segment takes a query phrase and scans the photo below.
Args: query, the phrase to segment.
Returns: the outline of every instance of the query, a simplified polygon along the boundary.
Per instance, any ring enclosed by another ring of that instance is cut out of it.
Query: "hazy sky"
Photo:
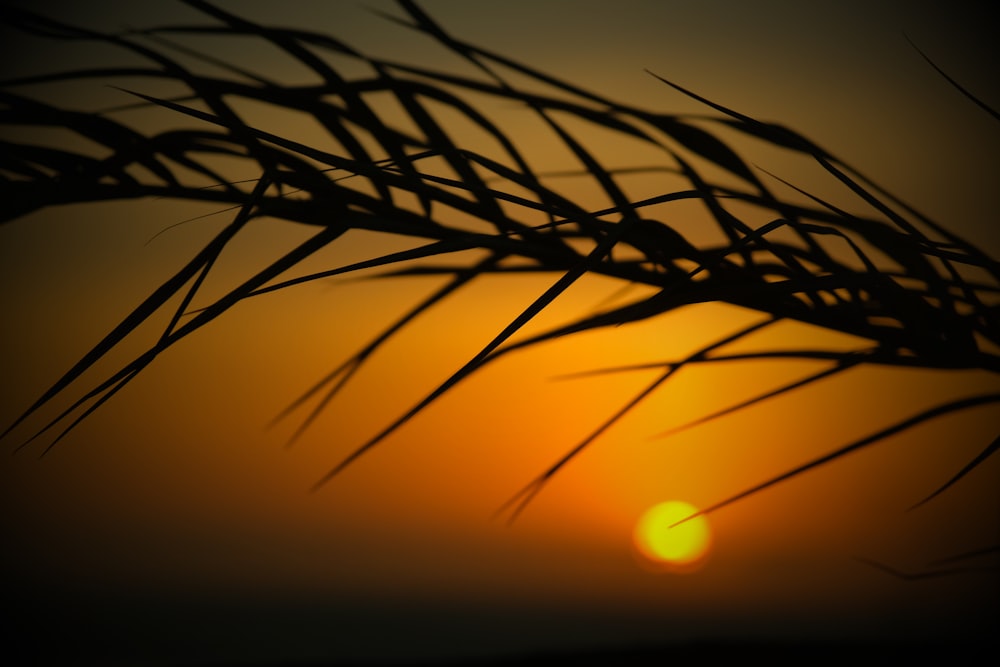
[[[319,476],[466,360],[552,280],[527,276],[477,285],[387,347],[294,448],[284,449],[295,419],[268,428],[273,416],[432,287],[416,280],[317,284],[239,307],[162,358],[43,459],[36,443],[1,464],[6,568],[33,621],[43,619],[48,599],[68,615],[90,607],[94,631],[131,617],[122,651],[153,652],[161,623],[175,638],[157,650],[174,658],[196,645],[211,657],[458,653],[721,637],[952,637],[979,632],[996,609],[997,577],[989,574],[906,583],[858,562],[857,555],[918,571],[936,558],[984,546],[1000,524],[995,461],[932,507],[904,511],[987,444],[997,415],[980,412],[936,423],[713,515],[714,547],[703,569],[688,575],[651,574],[636,563],[629,534],[640,513],[657,501],[677,499],[704,506],[916,410],[997,382],[974,373],[866,372],[665,440],[650,436],[749,393],[802,374],[801,365],[740,366],[685,375],[596,443],[547,489],[513,527],[490,519],[495,509],[653,377],[643,373],[554,380],[580,370],[673,357],[754,317],[712,306],[512,356],[469,381],[318,493],[307,492]],[[907,42],[904,33],[953,77],[988,103],[998,105],[997,43],[983,3],[543,1],[469,2],[427,0],[420,5],[454,34],[612,98],[666,112],[705,113],[706,109],[652,78],[646,69],[746,114],[791,126],[927,213],[997,254],[995,195],[1000,136],[994,121],[948,85]],[[172,224],[212,209],[159,200],[52,208],[0,227],[0,311],[7,313],[0,348],[4,427],[216,229],[190,224],[156,236]],[[464,73],[469,69],[438,47],[365,8],[402,15],[393,2],[219,2],[246,17],[330,32],[368,54]],[[10,2],[102,30],[209,20],[180,2]],[[116,52],[9,40],[3,76],[115,60]],[[307,74],[255,43],[219,45],[219,55],[286,80]],[[546,321],[589,310],[618,287],[595,279],[566,294]],[[96,82],[44,95],[89,108],[121,94]],[[273,251],[274,238],[261,231],[220,272],[237,274]],[[766,151],[750,161],[793,180],[812,177]],[[789,327],[772,341],[817,340],[824,334]],[[115,640],[78,637],[94,651]],[[307,132],[290,120],[281,130]]]

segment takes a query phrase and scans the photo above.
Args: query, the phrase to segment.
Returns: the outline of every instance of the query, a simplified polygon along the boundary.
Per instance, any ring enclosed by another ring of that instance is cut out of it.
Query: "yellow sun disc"
[[[711,537],[707,520],[702,516],[692,518],[678,525],[673,525],[696,513],[697,509],[690,504],[678,501],[670,501],[655,505],[642,515],[636,525],[633,536],[635,547],[643,558],[645,564],[672,571],[687,571],[695,569],[703,562],[710,545]]]

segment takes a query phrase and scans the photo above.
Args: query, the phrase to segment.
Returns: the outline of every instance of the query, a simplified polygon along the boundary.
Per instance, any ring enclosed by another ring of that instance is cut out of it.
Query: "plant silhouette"
[[[101,148],[87,151],[5,138],[2,150],[3,221],[14,220],[39,209],[69,203],[162,197],[230,206],[232,220],[27,408],[2,434],[7,438],[31,419],[43,419],[20,447],[47,435],[46,451],[129,383],[158,356],[241,301],[304,283],[376,268],[393,275],[439,275],[448,281],[284,409],[282,418],[315,401],[294,437],[303,432],[385,343],[419,317],[480,277],[535,271],[554,276],[549,287],[447,380],[357,448],[317,482],[320,487],[474,372],[511,352],[582,332],[648,319],[693,304],[721,302],[761,313],[760,320],[740,331],[719,336],[707,331],[704,347],[683,358],[649,365],[662,370],[653,382],[612,410],[605,422],[511,498],[502,509],[514,518],[563,466],[685,366],[749,359],[809,359],[827,362],[825,369],[697,420],[699,424],[864,365],[1000,371],[1000,263],[958,235],[916,211],[801,134],[724,107],[651,72],[657,81],[706,106],[705,116],[669,114],[611,100],[461,40],[410,1],[399,0],[408,19],[384,18],[430,36],[478,74],[464,75],[366,56],[332,35],[260,25],[201,0],[185,0],[211,21],[113,33],[83,29],[26,10],[2,8],[2,19],[16,29],[59,41],[90,40],[117,47],[146,64],[72,70],[3,81],[1,94],[6,125],[63,128]],[[254,218],[300,222],[312,235],[207,305],[200,289],[222,253]],[[853,213],[748,164],[725,137],[738,135],[811,160],[851,192],[866,214]],[[648,290],[560,327],[516,340],[515,334],[587,273],[607,276]],[[188,36],[253,38],[292,57],[318,77],[316,84],[287,85],[175,41]],[[477,106],[484,97],[527,108],[579,164],[572,173],[541,173],[531,167],[517,136]],[[824,347],[729,354],[725,346],[786,320],[804,323],[870,340],[869,347],[847,353]],[[941,415],[1000,402],[1000,393],[986,393],[936,405],[703,509],[707,513]],[[420,242],[410,249],[291,278],[286,273],[351,230],[377,231]],[[82,388],[51,420],[39,417],[42,409],[75,390],[84,375],[152,317],[170,311],[169,323],[156,342],[95,385]],[[314,118],[341,150],[327,151],[289,139],[278,129],[246,123],[240,111],[241,100],[304,113]],[[31,96],[33,88],[87,81],[121,81],[123,106],[96,112],[45,103]],[[611,167],[586,144],[586,131],[607,132],[658,150],[663,163],[627,170]],[[696,202],[708,212],[722,242],[695,242],[660,213],[678,202]],[[165,107],[196,129],[144,130],[114,119],[116,110]],[[684,186],[636,201],[620,183],[629,171],[664,174]],[[566,178],[587,179],[608,203],[597,211],[560,193],[557,183]],[[472,149],[440,119],[440,109],[459,117],[498,147],[494,154]],[[926,502],[959,481],[1000,448],[999,438],[919,501]],[[238,162],[259,175],[250,181],[232,182],[214,164],[219,157]],[[172,97],[144,93],[142,82],[173,84],[187,92]],[[364,67],[369,74],[348,77],[333,65],[335,61]],[[226,74],[203,74],[184,64],[177,54]],[[403,113],[389,114],[381,104],[388,96]],[[955,83],[956,90],[996,116],[995,112]],[[478,224],[454,223],[453,211]],[[798,197],[778,196],[773,188],[795,191]]]

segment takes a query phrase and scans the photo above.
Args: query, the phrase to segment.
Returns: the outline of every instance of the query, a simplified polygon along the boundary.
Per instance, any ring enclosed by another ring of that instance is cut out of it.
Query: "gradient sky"
[[[993,544],[1000,526],[996,460],[934,503],[905,511],[982,449],[995,434],[996,412],[978,411],[942,419],[712,514],[714,548],[703,568],[690,575],[651,574],[637,563],[630,544],[631,527],[647,506],[676,498],[703,507],[937,402],[997,385],[983,374],[866,370],[666,439],[652,438],[661,431],[814,369],[812,365],[750,363],[684,372],[567,467],[512,526],[491,518],[494,510],[653,378],[656,371],[558,379],[583,370],[674,358],[761,316],[710,305],[512,355],[464,383],[316,494],[307,491],[325,471],[460,366],[553,280],[536,276],[484,280],[414,325],[382,352],[293,448],[283,446],[296,427],[295,417],[267,427],[281,409],[437,284],[416,280],[326,282],[254,299],[173,349],[42,459],[36,443],[1,464],[8,581],[36,618],[85,608],[131,619],[128,651],[155,651],[134,637],[158,636],[148,625],[170,627],[174,644],[156,649],[174,658],[196,645],[212,658],[259,656],[414,655],[712,638],[962,637],[981,633],[995,617],[999,581],[993,573],[904,582],[857,561],[861,556],[917,572],[936,559]],[[988,104],[1000,105],[996,80],[997,46],[980,3],[846,2],[426,2],[421,5],[453,33],[617,100],[664,111],[702,113],[704,109],[650,77],[644,68],[756,118],[782,121],[996,256],[995,191],[1000,140],[995,123],[942,80],[909,44],[903,34]],[[161,200],[52,208],[0,227],[2,421],[5,426],[222,223],[190,224],[157,233],[209,208]],[[392,2],[219,2],[253,19],[327,30],[370,54],[464,72],[447,54],[364,9],[400,14]],[[199,18],[191,9],[160,0],[148,3],[29,3],[71,22],[109,29]],[[575,286],[544,315],[534,331],[595,307],[619,286],[597,277]],[[4,75],[65,67],[69,47],[10,41]],[[292,237],[261,229],[219,270],[222,276],[244,273]],[[789,325],[741,344],[744,349],[799,341],[857,345],[850,338]],[[286,79],[305,75],[256,47],[234,46],[219,53]],[[117,93],[94,81],[92,88],[47,94],[96,107]],[[808,180],[786,157],[764,151],[750,160],[769,171]],[[388,252],[384,239],[361,238],[347,252]],[[633,159],[625,147],[608,146],[619,160]],[[288,134],[310,132],[289,121]]]

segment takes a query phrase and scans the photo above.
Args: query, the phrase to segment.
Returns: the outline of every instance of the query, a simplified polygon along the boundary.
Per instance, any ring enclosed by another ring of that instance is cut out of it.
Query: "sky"
[[[458,368],[552,282],[551,275],[483,278],[411,326],[382,350],[293,446],[286,446],[304,412],[273,423],[280,411],[438,284],[427,278],[325,281],[249,300],[166,354],[44,456],[44,437],[2,460],[5,584],[22,606],[21,631],[46,650],[139,661],[468,656],[710,640],[966,639],[983,637],[995,622],[1000,585],[995,570],[905,582],[858,559],[871,559],[910,573],[927,570],[935,560],[995,544],[1000,528],[997,461],[989,461],[935,502],[907,511],[995,437],[996,409],[945,417],[709,514],[712,547],[699,567],[687,573],[652,571],[633,548],[632,530],[646,508],[673,499],[704,507],[938,402],[997,387],[989,373],[864,369],[666,438],[663,431],[817,369],[803,362],[711,364],[680,373],[561,471],[512,524],[494,516],[498,508],[656,376],[655,371],[568,377],[584,371],[675,358],[761,317],[732,307],[701,305],[642,322],[530,348],[482,369],[315,493],[309,491],[323,474]],[[744,113],[790,126],[997,257],[1000,245],[994,222],[1000,136],[994,121],[934,73],[906,37],[967,88],[995,107],[997,47],[980,3],[844,2],[427,2],[421,6],[455,35],[617,100],[674,113],[705,113],[706,109],[649,76],[652,72]],[[220,227],[219,217],[176,226],[213,206],[146,199],[48,208],[0,226],[2,422],[4,427]],[[453,56],[371,11],[402,15],[392,2],[219,2],[254,20],[304,26],[336,35],[368,53],[468,74]],[[209,21],[176,2],[30,3],[68,22],[110,30],[169,22]],[[10,38],[2,78],[77,64],[114,62],[121,54]],[[243,275],[296,237],[294,230],[261,224],[224,258],[220,277]],[[621,287],[608,279],[587,277],[530,325],[536,331],[597,307]],[[792,344],[858,345],[849,337],[789,323],[739,344],[742,350]],[[308,75],[256,44],[217,45],[218,54],[287,81]],[[827,193],[808,166],[748,144],[755,166]],[[98,81],[37,93],[87,108],[115,103],[121,93]],[[392,240],[372,236],[312,260],[317,267],[394,249]],[[322,139],[297,119],[251,110],[261,122],[306,142]],[[565,159],[538,138],[533,155],[544,168],[565,168]],[[494,110],[531,143],[534,130],[517,110]],[[603,146],[622,165],[647,157],[611,141]],[[36,629],[48,622],[65,638],[59,650]],[[26,426],[2,442],[12,452],[31,432]],[[170,116],[135,113],[136,122],[171,123]]]

